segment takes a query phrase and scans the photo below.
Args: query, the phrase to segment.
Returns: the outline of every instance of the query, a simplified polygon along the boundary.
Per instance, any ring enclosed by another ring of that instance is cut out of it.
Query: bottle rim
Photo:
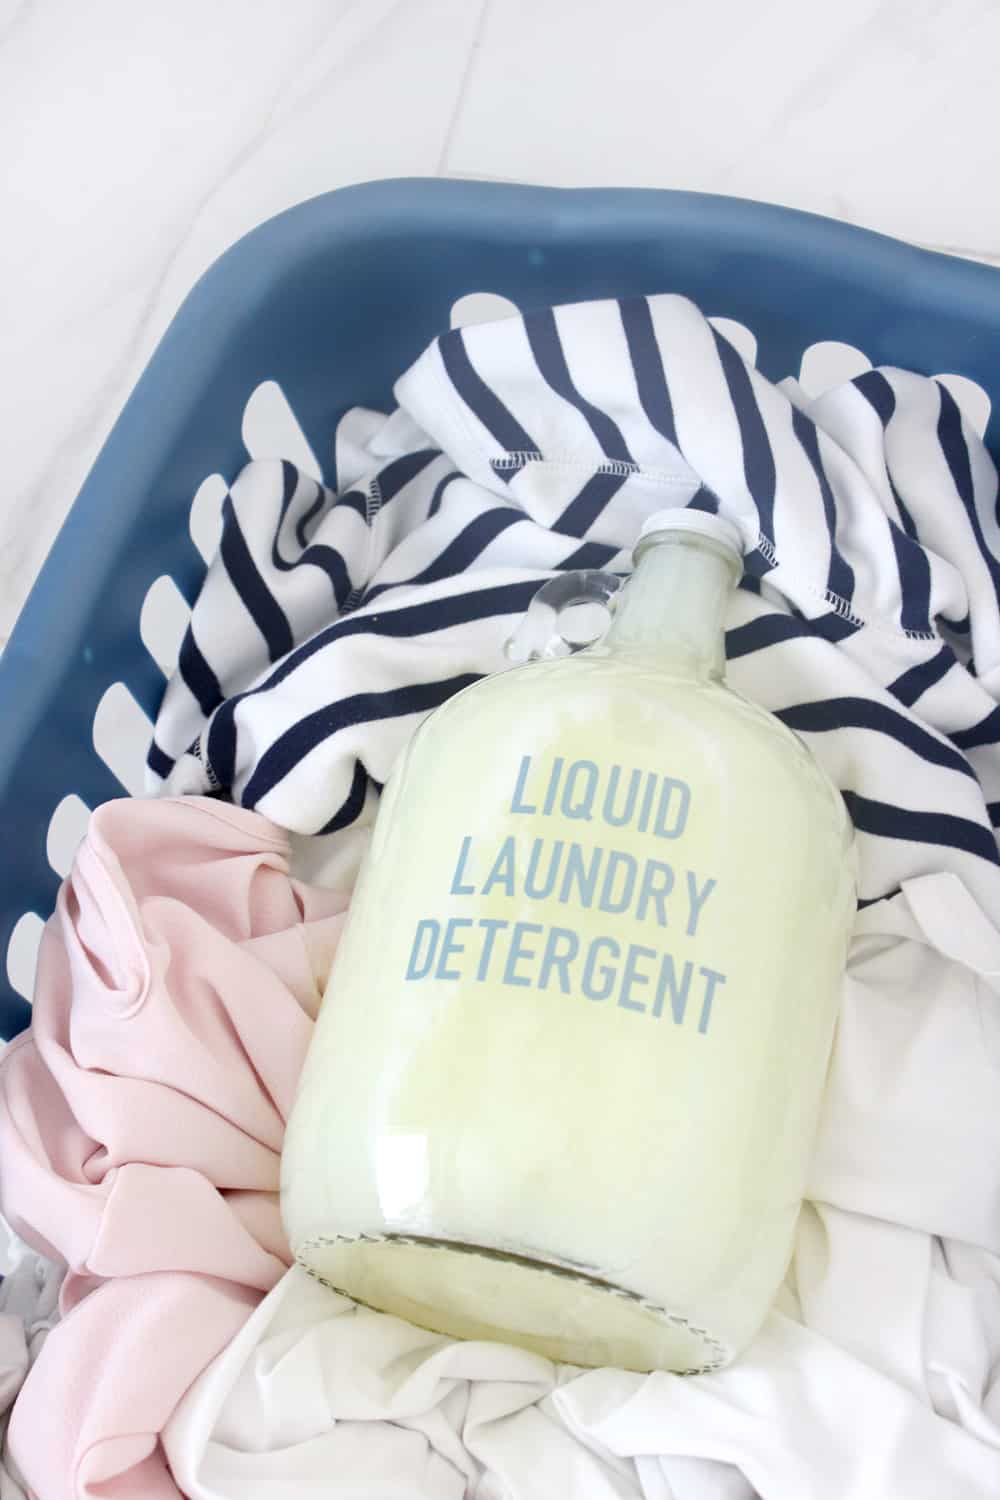
[[[676,507],[656,511],[643,522],[635,546],[633,556],[637,561],[640,549],[644,550],[654,537],[674,533],[685,533],[699,535],[724,547],[741,565],[745,549],[741,534],[737,526],[718,514],[688,507]]]

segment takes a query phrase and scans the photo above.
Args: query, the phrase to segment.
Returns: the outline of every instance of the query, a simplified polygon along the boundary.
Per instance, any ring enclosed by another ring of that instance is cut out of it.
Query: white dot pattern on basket
[[[871,361],[863,352],[851,345],[833,340],[827,340],[812,344],[803,352],[798,378],[801,387],[809,397],[815,398],[836,386],[851,380],[872,368]]]
[[[68,793],[57,805],[50,818],[46,838],[46,852],[49,863],[56,874],[64,879],[69,873],[78,847],[86,832],[91,810],[76,793]]]
[[[175,670],[184,634],[191,618],[191,609],[174,580],[165,573],[155,580],[148,590],[140,614],[140,633],[144,646],[166,678]]]
[[[457,299],[452,305],[450,317],[450,326],[454,328],[471,326],[476,324],[495,321],[518,315],[519,311],[517,305],[507,298],[494,292],[481,291],[469,293]]]
[[[32,996],[37,965],[38,951],[44,925],[42,918],[36,912],[30,911],[23,914],[12,931],[6,954],[6,966],[8,978],[13,989],[25,999],[30,1000]]]
[[[152,733],[152,723],[124,683],[116,681],[105,691],[95,712],[93,728],[93,742],[97,753],[130,795],[143,795],[145,788],[145,759]]]
[[[215,473],[206,477],[198,487],[192,499],[189,518],[189,530],[193,541],[202,558],[207,565],[218,549],[222,531],[222,505],[228,491],[228,486],[222,474]]]
[[[321,467],[280,385],[269,379],[255,388],[245,406],[242,421],[242,436],[244,445],[251,459],[282,459],[291,462],[300,470],[318,481],[322,479]]]

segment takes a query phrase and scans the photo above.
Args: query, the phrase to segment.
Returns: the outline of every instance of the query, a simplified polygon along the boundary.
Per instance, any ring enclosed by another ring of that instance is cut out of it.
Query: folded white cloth
[[[340,1500],[374,1494],[417,1500],[547,1500],[556,1495],[602,1500],[919,1500],[994,1500],[1000,1492],[1000,1019],[1000,938],[953,875],[909,881],[899,896],[861,913],[851,955],[840,1031],[809,1192],[781,1305],[746,1355],[725,1371],[699,1378],[558,1369],[536,1356],[493,1344],[455,1344],[337,1298],[295,1268],[269,1296],[234,1342],[196,1383],[169,1424],[164,1442],[180,1487],[195,1500],[250,1500],[282,1492]]]
[[[0,1500],[26,1500],[19,1470],[7,1452],[6,1435],[10,1409],[30,1368],[59,1317],[58,1303],[65,1267],[47,1259],[27,1247],[0,1220],[0,1234],[4,1242],[2,1258],[3,1279],[0,1283]]]

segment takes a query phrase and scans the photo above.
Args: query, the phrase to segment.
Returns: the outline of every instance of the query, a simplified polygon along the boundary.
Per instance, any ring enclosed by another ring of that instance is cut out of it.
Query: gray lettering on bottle
[[[564,758],[560,756],[554,759],[551,770],[542,811],[545,816],[550,816],[554,808],[564,762]]]
[[[610,937],[598,937],[591,943],[584,966],[581,982],[582,991],[590,1000],[603,1001],[609,997],[614,987],[616,972],[610,965],[604,965],[602,972],[603,977],[601,990],[596,989],[594,983],[598,951],[603,948],[607,948],[612,958],[617,960],[620,956],[620,948],[618,943]]]
[[[658,780],[656,774],[651,772],[646,775],[646,784],[637,826],[640,833],[648,830],[650,816]]]
[[[683,1024],[694,965],[689,961],[684,963],[682,982],[678,982],[672,955],[664,953],[662,957],[653,1011],[654,1018],[659,1018],[663,1012],[665,996],[669,990],[671,1012],[676,1025]]]
[[[618,1000],[619,1007],[642,1013],[646,1012],[645,1003],[631,999],[631,990],[634,985],[647,985],[651,975],[638,972],[636,965],[640,957],[656,959],[656,949],[634,944],[629,946],[626,957]]]
[[[535,958],[537,950],[524,947],[522,941],[525,934],[543,932],[542,924],[518,921],[513,924],[510,944],[502,982],[511,986],[530,987],[531,979],[515,974],[515,965],[523,959]]]
[[[611,913],[620,913],[628,909],[631,903],[637,872],[637,863],[633,856],[624,851],[614,850],[609,853],[605,868],[605,874],[600,895],[599,908],[603,911]],[[625,878],[623,888],[617,896],[613,895],[614,882],[619,869],[624,869]]]
[[[516,844],[513,836],[508,836],[503,841],[492,868],[482,889],[482,894],[487,895],[495,885],[501,885],[508,896],[513,897],[515,892],[515,858]]]
[[[486,932],[476,977],[478,982],[483,982],[487,975],[497,931],[508,927],[509,923],[507,919],[480,918],[477,925]]]
[[[521,759],[510,810],[512,814],[534,814],[537,808],[523,801],[526,782],[531,766],[531,755],[524,755]]]
[[[405,978],[409,980],[419,980],[425,978],[432,970],[440,933],[440,923],[433,919],[420,919],[417,924]],[[427,941],[427,954],[419,958],[421,941],[426,937]]]
[[[440,980],[456,980],[462,978],[460,970],[453,970],[446,967],[448,960],[455,954],[463,953],[465,949],[464,944],[456,942],[453,935],[457,928],[467,928],[473,926],[473,918],[451,917],[446,923],[435,977]]]
[[[472,841],[472,836],[464,836],[462,842],[450,889],[450,894],[457,895],[475,894],[475,886],[461,883],[464,874],[468,856]]]
[[[690,789],[687,783],[670,777],[664,777],[653,831],[656,836],[668,839],[674,839],[680,837],[686,826],[691,797]]]
[[[645,920],[647,908],[651,901],[655,904],[657,912],[657,921],[661,927],[666,927],[668,923],[666,911],[666,898],[672,891],[675,879],[673,867],[657,860],[650,860],[645,863],[636,909],[636,917],[639,922]]]
[[[578,843],[574,842],[569,844],[564,865],[563,879],[558,899],[561,903],[566,904],[570,902],[574,880],[579,890],[578,900],[582,907],[589,909],[593,904],[604,851],[601,847],[594,848],[590,854],[589,865],[585,867],[583,850]]]
[[[726,983],[726,975],[703,966],[699,970],[700,974],[705,977],[706,982],[701,1014],[698,1029],[700,1034],[705,1034],[709,1027],[715,987]]]
[[[696,936],[702,909],[715,888],[717,883],[714,878],[707,878],[700,890],[695,872],[687,871],[687,881],[689,905],[689,913],[686,929],[687,936]]]
[[[539,969],[538,988],[542,990],[547,988],[553,970],[559,969],[559,983],[562,993],[569,994],[572,989],[569,972],[569,965],[576,957],[579,951],[579,939],[575,931],[567,928],[552,926],[549,930]],[[565,943],[565,951],[557,953],[557,946],[561,942]]]
[[[580,760],[573,763],[565,779],[561,801],[562,812],[567,818],[580,820],[591,821],[593,816],[593,807],[600,775],[598,766],[593,761]],[[585,778],[585,786],[577,801],[573,801],[577,793],[577,782],[582,773]]]
[[[545,899],[552,893],[559,873],[564,845],[563,840],[555,840],[550,847],[548,870],[544,882],[540,883],[536,880],[541,854],[547,841],[537,837],[533,843],[524,881],[524,891],[529,898],[535,900]]]
[[[611,767],[603,807],[603,820],[612,826],[625,826],[632,820],[641,780],[641,773],[637,768],[630,772],[624,808],[621,812],[616,811],[614,804],[623,770],[617,763]]]

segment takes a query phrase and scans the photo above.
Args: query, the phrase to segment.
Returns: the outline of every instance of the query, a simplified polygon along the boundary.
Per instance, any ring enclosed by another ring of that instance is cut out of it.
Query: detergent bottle
[[[739,532],[719,516],[692,509],[657,512],[644,526],[605,635],[581,652],[535,660],[471,685],[424,720],[387,785],[289,1124],[282,1166],[282,1210],[294,1255],[314,1276],[359,1302],[459,1338],[504,1340],[576,1365],[702,1373],[730,1362],[761,1326],[788,1267],[830,1054],[855,896],[852,828],[842,798],[800,740],[774,717],[724,685],[724,612],[743,565]]]

